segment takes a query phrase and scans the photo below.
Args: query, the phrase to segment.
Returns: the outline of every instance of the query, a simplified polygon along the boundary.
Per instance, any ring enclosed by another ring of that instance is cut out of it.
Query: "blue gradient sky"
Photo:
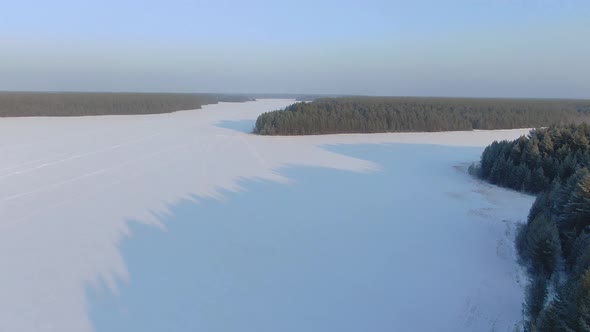
[[[0,90],[154,91],[203,92],[270,92],[393,95],[590,98],[590,0],[510,0],[324,1],[216,1],[82,0],[26,1],[4,1],[0,15]]]

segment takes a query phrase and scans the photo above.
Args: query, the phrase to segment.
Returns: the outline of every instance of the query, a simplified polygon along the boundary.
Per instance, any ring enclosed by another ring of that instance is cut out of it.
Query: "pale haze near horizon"
[[[285,93],[499,97],[590,98],[590,1],[511,0],[401,1],[247,1],[72,1],[58,0],[53,2],[25,1],[4,3],[0,21],[0,91],[89,91]]]

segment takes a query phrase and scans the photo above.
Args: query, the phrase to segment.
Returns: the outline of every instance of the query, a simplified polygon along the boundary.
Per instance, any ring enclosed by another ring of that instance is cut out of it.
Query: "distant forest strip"
[[[263,135],[297,135],[355,133],[403,132],[426,132],[483,129],[505,129],[541,127],[560,124],[576,124],[590,121],[590,100],[501,99],[433,98],[390,97],[341,97],[337,98],[321,98],[309,103],[303,102],[297,103],[280,110],[264,113],[257,119],[254,132]]]
[[[521,261],[527,266],[530,280],[526,291],[523,312],[525,316],[525,331],[590,331],[590,171],[590,125],[552,127],[533,130],[528,136],[512,141],[495,142],[484,150],[480,163],[469,170],[481,178],[497,185],[538,194],[537,198],[530,210],[527,223],[522,226],[516,237],[516,246]]]
[[[305,101],[308,102],[323,98],[327,98],[346,97],[343,95],[324,95],[304,94],[282,93],[255,93],[251,94],[243,94],[241,95],[253,98],[264,99],[294,99],[297,101],[301,102]]]
[[[198,109],[204,105],[217,103],[221,101],[228,102],[239,102],[251,100],[251,98],[244,96],[205,94],[150,93],[87,93],[65,92],[53,93],[31,92],[0,92],[0,117],[51,116],[75,116],[153,114],[168,113],[181,110]]]

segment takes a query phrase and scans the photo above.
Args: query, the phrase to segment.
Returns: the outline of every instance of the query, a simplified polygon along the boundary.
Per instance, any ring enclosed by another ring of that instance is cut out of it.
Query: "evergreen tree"
[[[590,174],[584,169],[584,175],[582,175],[580,180],[577,184],[575,189],[567,204],[566,203],[564,213],[562,217],[565,223],[569,225],[569,228],[574,230],[576,234],[579,234],[584,228],[590,224]]]
[[[529,330],[534,330],[535,325],[536,326],[539,315],[543,309],[547,296],[547,281],[543,276],[539,276],[532,279],[527,287],[524,306],[524,310],[526,315],[528,319],[526,323]]]
[[[537,168],[531,172],[530,181],[526,185],[526,190],[532,192],[539,192],[546,188],[548,184],[547,182],[548,180],[545,176],[543,169],[539,167]]]
[[[527,223],[518,230],[515,242],[521,261],[530,267],[531,283],[527,289],[526,298],[523,308],[527,318],[526,330],[531,331],[590,331],[590,173],[587,169],[590,165],[589,126],[583,124],[576,126],[554,127],[532,131],[528,137],[509,142],[492,144],[485,149],[481,159],[480,166],[485,162],[489,173],[475,171],[481,177],[491,182],[517,189],[522,189],[539,194],[530,210]],[[556,296],[545,306],[546,290],[546,280],[555,277],[555,272],[563,259],[565,269],[558,279],[563,281],[556,284]],[[503,175],[508,176],[505,181],[498,179]]]
[[[577,294],[578,322],[579,331],[590,331],[590,271],[588,269],[582,277],[579,283]]]
[[[563,327],[563,323],[559,316],[558,310],[556,308],[555,300],[553,300],[540,314],[536,322],[535,327],[530,330],[535,330],[539,332],[544,332],[567,331],[568,329]]]
[[[554,146],[553,144],[553,140],[551,139],[551,135],[547,134],[546,133],[540,143],[540,148],[543,153],[545,156],[550,155],[553,153]]]
[[[558,231],[556,225],[544,215],[539,215],[526,227],[526,248],[525,252],[529,255],[532,263],[531,267],[537,272],[542,274],[546,277],[550,277],[555,269],[560,256],[561,250]]]
[[[497,129],[535,127],[590,121],[590,113],[579,112],[580,106],[569,101],[478,99],[457,99],[370,97],[341,97],[339,98],[322,98],[309,103],[297,103],[284,109],[262,114],[257,122],[254,132],[263,135],[291,135],[347,133],[447,131],[454,130]],[[550,153],[552,137],[539,136],[536,143],[543,153]],[[519,156],[513,155],[512,158],[517,166],[521,161]],[[584,139],[583,134],[579,137],[581,145]],[[535,153],[535,147],[532,147],[531,158]],[[518,146],[516,150],[521,149],[525,146]]]

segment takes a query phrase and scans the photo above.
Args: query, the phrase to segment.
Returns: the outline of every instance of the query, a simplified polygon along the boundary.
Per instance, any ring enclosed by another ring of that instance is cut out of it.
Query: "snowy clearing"
[[[130,220],[166,229],[162,221],[172,205],[182,200],[200,200],[223,197],[224,192],[240,191],[243,180],[265,180],[288,184],[290,179],[282,171],[285,167],[310,166],[364,173],[379,171],[384,165],[339,153],[331,145],[400,143],[477,147],[481,149],[494,140],[513,139],[529,131],[523,130],[286,137],[259,137],[247,133],[258,114],[287,106],[293,100],[260,100],[255,102],[208,105],[199,110],[157,115],[66,118],[0,118],[0,248],[4,270],[0,275],[0,331],[93,331],[94,327],[89,317],[86,287],[99,287],[103,282],[113,292],[130,280],[126,263],[120,251],[120,241],[128,241]],[[428,189],[464,203],[465,217],[448,231],[465,232],[464,226],[478,222],[484,230],[492,227],[493,231],[476,233],[493,239],[473,239],[473,243],[499,243],[491,251],[497,255],[490,258],[487,251],[479,258],[488,269],[506,271],[505,278],[491,280],[485,276],[490,272],[465,264],[453,264],[453,275],[465,275],[474,280],[482,280],[481,293],[475,295],[458,289],[448,290],[448,305],[441,314],[459,315],[456,321],[468,321],[463,325],[466,332],[484,326],[497,329],[515,324],[522,293],[515,292],[487,310],[505,310],[510,313],[481,312],[477,302],[494,295],[497,288],[522,289],[512,247],[514,223],[524,219],[532,201],[531,197],[485,185],[469,178],[461,167],[474,160],[457,159],[461,163],[433,165],[432,170],[458,168],[460,175],[452,178],[465,190],[454,190],[453,184]],[[419,267],[422,284],[445,276],[436,265]],[[452,257],[456,251],[470,251],[470,247],[439,246],[431,249],[438,255]],[[413,183],[398,183],[399,193],[411,197],[420,193],[410,190]],[[434,300],[425,293],[413,302],[427,306]],[[408,327],[404,315],[400,315],[399,330]],[[390,299],[399,306],[406,300],[400,297]],[[421,211],[417,208],[415,218],[419,220]],[[422,152],[418,144],[414,154]],[[407,179],[420,178],[415,173]],[[133,274],[132,281],[142,277]],[[413,158],[411,154],[399,157]]]

